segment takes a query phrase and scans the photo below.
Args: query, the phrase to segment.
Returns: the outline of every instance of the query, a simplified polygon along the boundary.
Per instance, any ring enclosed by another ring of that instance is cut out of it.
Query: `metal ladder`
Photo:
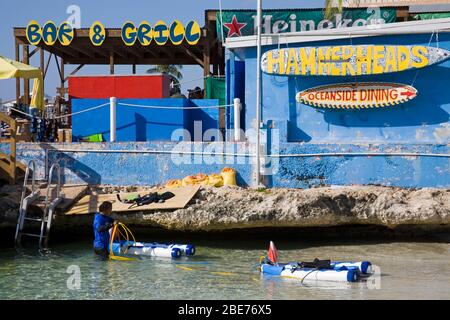
[[[15,237],[16,246],[20,246],[22,236],[39,237],[39,249],[46,249],[48,246],[48,242],[52,219],[57,207],[65,197],[61,192],[61,170],[59,164],[53,164],[50,170],[47,185],[46,195],[44,204],[45,205],[42,218],[35,218],[27,217],[27,213],[29,205],[35,202],[41,197],[40,190],[36,190],[35,185],[35,171],[36,166],[33,160],[29,162],[27,167],[23,186],[18,220]],[[40,234],[27,233],[23,232],[25,221],[41,222]],[[50,202],[50,190],[52,183],[53,174],[55,169],[57,170],[56,198]],[[27,184],[29,177],[30,166],[33,166],[32,187],[31,195],[25,196],[27,189]]]

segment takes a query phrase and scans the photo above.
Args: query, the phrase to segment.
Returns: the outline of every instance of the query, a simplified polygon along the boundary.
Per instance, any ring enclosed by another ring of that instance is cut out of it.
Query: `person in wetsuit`
[[[113,219],[110,216],[112,212],[112,202],[105,201],[100,205],[99,212],[95,214],[93,226],[95,239],[93,244],[95,253],[105,259],[109,257],[110,229],[118,222]]]

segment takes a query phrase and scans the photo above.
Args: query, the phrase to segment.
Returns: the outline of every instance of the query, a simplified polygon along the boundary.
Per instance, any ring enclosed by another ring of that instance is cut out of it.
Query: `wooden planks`
[[[5,172],[9,179],[12,184],[15,184],[17,179],[16,164],[17,166],[16,157],[16,140],[17,124],[16,120],[0,112],[0,121],[7,123],[11,127],[9,128],[10,134],[10,139],[2,139],[4,143],[9,143],[10,151],[8,156],[0,152],[1,159],[4,163],[1,164],[1,168]]]
[[[58,205],[57,210],[58,214],[59,212],[63,213],[71,208],[75,204],[84,196],[85,196],[89,188],[89,185],[77,184],[67,184],[61,186],[61,193],[64,194],[63,201]],[[39,208],[44,209],[45,205],[46,185],[39,187],[41,196],[39,198],[33,205]],[[55,199],[56,195],[56,186],[52,185],[49,191],[49,195],[51,200]]]
[[[175,210],[184,208],[199,190],[200,186],[185,186],[171,189],[159,188],[155,188],[144,192],[120,193],[121,198],[125,199],[130,195],[138,194],[143,196],[151,192],[157,192],[160,194],[169,191],[175,194],[175,196],[164,203],[154,203],[139,207],[134,206],[134,207],[130,209],[130,204],[125,204],[118,201],[116,194],[107,194],[87,195],[77,202],[65,215],[76,215],[91,214],[97,212],[101,203],[105,201],[111,201],[113,204],[113,212],[124,212],[122,213],[140,211],[163,210]]]

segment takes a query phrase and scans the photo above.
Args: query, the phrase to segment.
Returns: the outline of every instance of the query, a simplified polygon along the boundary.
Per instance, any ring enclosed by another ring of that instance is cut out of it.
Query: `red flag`
[[[273,263],[276,263],[277,261],[277,254],[278,256],[277,250],[273,242],[271,241],[270,240],[270,244],[268,252],[268,256],[269,260]]]

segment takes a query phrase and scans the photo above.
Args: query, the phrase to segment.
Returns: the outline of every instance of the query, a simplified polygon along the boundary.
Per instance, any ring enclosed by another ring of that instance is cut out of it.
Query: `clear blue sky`
[[[30,20],[37,20],[42,26],[47,20],[51,20],[58,24],[68,18],[66,10],[69,5],[78,5],[81,9],[81,27],[89,27],[95,20],[99,20],[107,27],[121,27],[124,22],[128,20],[138,23],[144,19],[151,23],[161,19],[169,23],[175,19],[185,22],[196,19],[200,25],[204,26],[204,9],[219,9],[219,0],[134,0],[130,1],[122,0],[47,0],[32,1],[26,0],[1,0],[0,9],[0,55],[14,59],[14,48],[13,27],[25,27]],[[263,8],[290,8],[323,7],[325,0],[263,0]],[[56,93],[55,89],[59,84],[59,77],[56,67],[53,62],[49,69],[46,80],[46,93],[54,96]],[[256,9],[256,0],[222,0],[223,9]],[[0,80],[0,97],[4,100],[15,99],[15,80]],[[195,66],[187,66],[183,68],[184,81],[203,77],[202,68]],[[109,66],[90,66],[82,69],[78,74],[101,74],[109,72]],[[131,74],[131,67],[125,66],[116,66],[116,74]],[[182,92],[197,85],[203,86],[201,81],[190,83],[182,86]],[[31,60],[30,65],[39,66],[39,55],[35,55]],[[137,73],[144,73],[148,66],[140,66]],[[67,66],[66,75],[73,70],[77,66]]]

